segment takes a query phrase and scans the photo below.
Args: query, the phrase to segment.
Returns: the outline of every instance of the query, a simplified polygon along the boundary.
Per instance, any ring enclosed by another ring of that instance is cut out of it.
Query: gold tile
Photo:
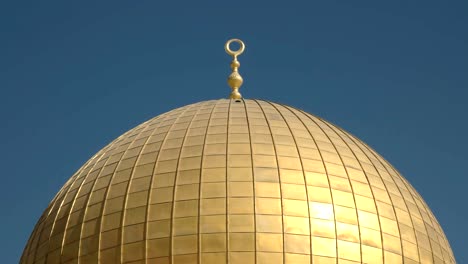
[[[379,220],[377,215],[373,213],[366,212],[361,210],[358,210],[358,214],[359,224],[364,227],[370,228],[376,230],[380,230]]]
[[[234,233],[230,232],[229,235],[229,250],[232,251],[255,251],[255,237],[254,233]]]
[[[302,254],[310,254],[310,238],[309,236],[301,235],[288,234],[284,234],[284,250],[285,252]]]
[[[361,170],[356,169],[348,167],[346,167],[347,171],[348,174],[350,179],[361,182],[367,182],[367,179],[365,173]]]
[[[380,231],[370,229],[368,228],[362,227],[360,228],[361,240],[362,244],[365,245],[377,248],[382,248],[382,237]]]
[[[204,252],[221,252],[226,251],[226,234],[224,233],[213,233],[211,234],[202,234],[201,237],[201,251]]]
[[[210,216],[200,216],[200,232],[203,233],[212,233],[225,232],[226,230],[226,215],[214,215]]]
[[[280,174],[281,182],[284,183],[296,184],[304,186],[304,176],[302,170],[296,170],[284,169],[280,169]]]
[[[276,168],[277,166],[277,161],[275,156],[265,155],[260,155],[254,154],[253,157],[253,166],[257,168]]]
[[[173,160],[162,161],[158,161],[158,162],[155,169],[155,173],[161,174],[162,173],[172,172],[176,171],[177,164],[177,160],[175,159],[171,159]]]
[[[336,238],[335,222],[333,221],[318,219],[312,219],[314,218],[310,219],[310,224],[311,232],[312,236],[324,237],[331,238]]]
[[[356,209],[352,208],[345,207],[341,206],[335,206],[334,208],[336,217],[336,221],[356,225],[358,224],[358,220],[356,212]]]
[[[416,245],[410,242],[408,242],[404,240],[402,240],[403,251],[403,255],[408,258],[417,262],[419,261],[419,256],[418,249]]]
[[[148,191],[139,191],[141,192],[129,193],[129,194],[127,198],[127,203],[126,208],[133,208],[143,206],[147,204],[148,200]]]
[[[303,159],[302,161],[303,169],[306,171],[316,173],[325,173],[325,169],[322,161],[316,160],[307,159]]]
[[[160,257],[169,256],[169,252],[171,245],[169,238],[162,238],[158,239],[151,239],[146,242],[147,243],[146,252],[148,258],[153,258]]]
[[[401,234],[401,238],[409,242],[416,244],[416,240],[415,233],[413,228],[403,224],[399,224],[400,234]]]
[[[279,156],[278,159],[279,167],[283,169],[302,170],[302,165],[300,159],[295,157],[287,157]]]
[[[338,257],[342,259],[352,260],[353,261],[360,262],[361,260],[361,254],[360,247],[359,243],[355,243],[341,240],[338,240]]]
[[[282,197],[286,199],[306,200],[307,200],[306,189],[303,185],[293,184],[281,183],[281,189]]]
[[[149,222],[147,224],[147,238],[149,239],[158,238],[169,237],[170,235],[170,229],[171,221],[168,219],[164,220],[161,220]]]
[[[108,199],[118,197],[123,195],[121,194],[125,194],[127,188],[128,182],[122,182],[122,183],[111,185],[108,194]]]
[[[312,253],[315,255],[331,257],[337,257],[336,253],[337,243],[335,239],[326,238],[318,237],[312,237]]]
[[[305,159],[317,160],[321,160],[321,157],[319,151],[309,144],[305,144],[301,146],[308,146],[308,148],[304,147],[301,147],[299,148],[300,156]],[[296,139],[298,141],[298,145],[300,145],[300,140]],[[309,143],[310,141],[311,140],[306,141]]]
[[[226,181],[226,168],[204,168],[202,171],[202,182],[221,182]]]
[[[182,148],[181,157],[193,157],[200,156],[202,155],[203,147],[202,145],[195,145],[193,146],[185,146]],[[192,129],[191,131],[193,135],[195,129]],[[201,129],[203,132],[200,133],[204,133],[203,127],[203,129]]]
[[[159,220],[166,219],[170,219],[172,210],[173,203],[160,203],[162,204],[157,204],[149,205],[148,217],[148,221]]]
[[[227,155],[211,155],[207,156],[204,156],[203,163],[203,168],[219,168],[226,167],[226,161],[227,163],[226,156]]]
[[[151,176],[153,173],[154,168],[154,164],[152,163],[150,163],[148,164],[136,166],[134,170],[133,175],[134,178],[138,178],[146,176]]]
[[[124,219],[124,225],[130,225],[138,223],[141,223],[145,221],[146,211],[146,206],[141,206],[143,207],[132,208],[125,210]]]
[[[180,185],[175,187],[175,200],[187,200],[198,199],[199,197],[199,184],[190,184],[186,185]]]
[[[337,222],[336,225],[337,239],[342,240],[358,243],[360,242],[360,235],[358,226],[350,224],[348,224]]]
[[[100,247],[101,249],[105,249],[117,246],[118,245],[121,243],[120,234],[121,236],[121,230],[117,229],[113,229],[113,230],[102,232],[100,234]]]
[[[308,202],[304,200],[297,200],[283,199],[282,203],[283,209],[283,213],[284,215],[293,216],[309,217],[308,206]]]
[[[254,202],[253,198],[249,197],[230,197],[229,200],[228,204],[229,208],[229,212],[232,214],[253,214],[254,210]]]
[[[248,128],[244,127],[237,126],[237,129],[234,127],[232,130],[230,125],[229,130],[230,130],[228,134],[229,138],[228,141],[231,143],[249,143],[249,137],[247,133],[247,129]]]
[[[229,168],[228,173],[228,177],[229,181],[235,181],[244,182],[249,181],[250,183],[253,179],[252,172],[252,168]]]
[[[173,244],[172,251],[174,255],[188,254],[192,253],[196,253],[197,251],[198,246],[197,235],[188,235],[184,236],[177,236],[173,237]]]
[[[102,212],[102,203],[96,203],[98,204],[88,205],[88,207],[85,214],[84,221],[85,221],[97,218],[101,216]]]
[[[282,233],[282,216],[278,215],[257,215],[256,218],[256,231],[259,232],[265,232]]]
[[[257,182],[279,182],[278,168],[254,168],[254,176],[255,174],[254,180]]]
[[[331,204],[322,203],[314,202],[309,202],[310,216],[311,218],[315,218],[329,220],[333,220],[334,218],[334,212],[333,205]]]
[[[315,186],[320,187],[329,188],[329,184],[328,177],[326,174],[322,173],[306,171],[305,173],[306,179],[306,184],[310,186]]]
[[[334,204],[352,208],[356,206],[355,205],[353,194],[349,192],[340,191],[338,190],[332,189],[332,196]]]
[[[199,169],[195,169],[193,170],[187,170],[179,171],[178,174],[177,183],[178,185],[195,184],[199,183],[200,179],[200,171]]]
[[[265,182],[256,182],[255,185],[255,192],[257,197],[264,197],[279,198],[281,197],[280,192],[280,187],[279,183]]]
[[[174,187],[165,187],[163,188],[157,188],[150,190],[150,204],[159,203],[171,202],[173,199],[173,197]]]
[[[184,201],[176,201],[174,207],[174,211],[173,216],[176,217],[180,217],[197,216],[198,214],[198,206],[199,200],[186,200]]]
[[[229,196],[232,197],[252,197],[253,195],[253,183],[251,182],[230,182],[228,183],[229,189]]]
[[[144,255],[145,245],[143,241],[128,244],[124,244],[122,250],[122,260],[125,262],[134,261],[143,259]]]
[[[395,236],[386,234],[382,234],[383,240],[383,246],[385,250],[391,252],[401,255],[402,253],[402,249],[401,242],[400,238]]]
[[[138,224],[129,226],[125,226],[123,229],[123,243],[125,244],[139,241],[143,240],[144,236],[144,226],[146,226],[142,223],[140,224]]]
[[[384,262],[387,263],[403,264],[403,259],[402,255],[393,253],[394,252],[384,251]]]
[[[103,250],[100,253],[100,261],[103,263],[117,263],[120,261],[121,257],[121,252],[120,247],[113,247],[115,248],[111,248]]]
[[[350,183],[348,179],[331,175],[327,178],[329,178],[330,184],[331,189],[337,190],[349,193],[353,192],[352,191]]]
[[[158,188],[169,187],[173,187],[175,183],[175,180],[176,174],[174,170],[173,172],[161,173],[156,174],[154,177],[153,182],[151,188]]]
[[[252,144],[253,153],[256,154],[270,155],[274,155],[275,153],[274,148],[272,144]]]
[[[283,253],[267,252],[257,252],[257,264],[282,264],[283,262]]]
[[[117,212],[107,215],[103,216],[102,221],[102,231],[105,231],[117,228],[121,226],[121,218],[122,212]]]
[[[225,143],[220,143],[216,144],[206,144],[205,147],[204,151],[205,155],[221,155],[226,154],[226,150],[227,146]]]
[[[298,157],[298,155],[297,148],[293,145],[276,145],[276,151],[280,156],[293,157]]]
[[[226,253],[202,253],[201,257],[202,263],[221,263],[226,261],[227,257],[226,258]]]
[[[124,196],[122,196],[115,198],[106,200],[105,206],[104,209],[104,214],[106,215],[111,213],[118,212],[123,210],[124,202]]]
[[[201,156],[196,156],[198,157],[191,157],[181,158],[178,165],[179,170],[190,170],[199,169],[201,165]]]
[[[283,235],[281,234],[265,233],[257,233],[256,240],[256,247],[258,251],[275,252],[282,252],[283,250]]]
[[[355,194],[360,195],[365,197],[369,197],[373,198],[373,194],[370,187],[367,183],[367,181],[363,182],[355,181],[351,181],[351,183],[353,190]]]
[[[173,236],[189,235],[198,233],[197,232],[198,226],[198,218],[196,217],[185,217],[181,218],[177,218],[173,219],[173,225],[172,227],[173,231]]]
[[[380,221],[381,227],[382,232],[385,233],[392,235],[399,235],[400,232],[399,231],[398,225],[396,221],[384,217],[380,217]]]
[[[383,253],[381,248],[377,248],[364,245],[362,247],[362,262],[365,263],[384,263],[383,260]]]
[[[259,214],[265,214],[280,215],[282,212],[281,200],[277,198],[256,198],[256,203],[255,201],[256,208],[256,212]]]
[[[236,264],[254,264],[255,262],[255,253],[253,252],[231,252],[229,255],[229,263]]]
[[[228,219],[229,227],[229,232],[254,232],[255,230],[254,217],[253,215],[229,215]]]
[[[308,200],[311,201],[325,203],[332,203],[331,194],[331,192],[329,188],[319,187],[311,186],[307,186],[307,188]]]
[[[337,262],[336,258],[332,257],[327,257],[312,255],[312,263],[323,264],[336,264]]]
[[[285,263],[288,264],[310,264],[311,262],[311,256],[309,255],[299,254],[285,253]]]
[[[203,183],[201,186],[201,197],[204,198],[209,198],[226,197],[226,183],[221,182],[219,183]]]
[[[229,144],[228,150],[229,148],[229,154],[250,154],[250,144],[242,143],[231,143],[233,144]],[[251,159],[250,155],[248,155],[248,158]]]
[[[201,199],[200,204],[201,208],[200,209],[200,214],[203,215],[211,215],[226,214],[226,198],[212,198],[208,199]]]
[[[96,203],[101,202],[105,199],[106,189],[101,189],[96,191],[95,191],[91,193],[88,204],[91,205]]]
[[[239,168],[252,167],[252,159],[251,155],[235,155],[231,154],[229,155],[228,156],[228,164],[230,168]]]

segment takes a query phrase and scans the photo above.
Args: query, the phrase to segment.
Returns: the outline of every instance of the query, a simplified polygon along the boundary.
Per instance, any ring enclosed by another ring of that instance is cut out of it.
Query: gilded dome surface
[[[192,104],[155,117],[120,136],[86,162],[65,184],[41,216],[23,252],[20,263],[230,263],[234,264],[319,263],[456,263],[444,233],[427,205],[410,184],[382,157],[358,139],[339,128],[317,117],[291,107],[260,100],[237,100],[221,99]]]

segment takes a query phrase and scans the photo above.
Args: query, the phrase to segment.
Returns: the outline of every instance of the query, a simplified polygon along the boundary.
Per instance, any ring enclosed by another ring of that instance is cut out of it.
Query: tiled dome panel
[[[259,100],[243,100],[239,102],[222,99],[189,105],[158,116],[125,133],[96,154],[64,185],[39,220],[23,253],[20,263],[200,263],[265,264],[288,263],[455,263],[454,257],[443,231],[423,199],[397,171],[373,150],[343,130],[314,116],[287,106]]]

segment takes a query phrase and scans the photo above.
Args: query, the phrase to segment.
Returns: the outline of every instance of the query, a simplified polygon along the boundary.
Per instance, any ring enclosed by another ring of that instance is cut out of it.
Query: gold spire
[[[232,72],[228,77],[227,81],[232,90],[230,97],[232,99],[241,99],[242,97],[238,90],[242,84],[243,83],[243,79],[241,75],[239,74],[238,69],[240,65],[239,61],[237,60],[237,56],[241,55],[244,51],[245,47],[244,43],[241,40],[237,39],[230,39],[230,40],[226,42],[225,47],[226,52],[233,57],[233,62],[232,60],[230,67],[231,65]],[[234,51],[230,49],[230,44],[233,42],[237,42],[240,46],[240,48],[236,51]]]

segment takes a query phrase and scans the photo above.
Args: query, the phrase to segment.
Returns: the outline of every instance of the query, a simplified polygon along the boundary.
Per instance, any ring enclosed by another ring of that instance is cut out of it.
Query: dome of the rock
[[[260,100],[221,99],[192,104],[158,116],[132,129],[116,139],[86,162],[64,185],[41,216],[24,250],[20,263],[226,263],[238,264],[317,263],[456,263],[444,233],[428,206],[406,179],[370,147],[340,128],[306,112],[288,106]]]

